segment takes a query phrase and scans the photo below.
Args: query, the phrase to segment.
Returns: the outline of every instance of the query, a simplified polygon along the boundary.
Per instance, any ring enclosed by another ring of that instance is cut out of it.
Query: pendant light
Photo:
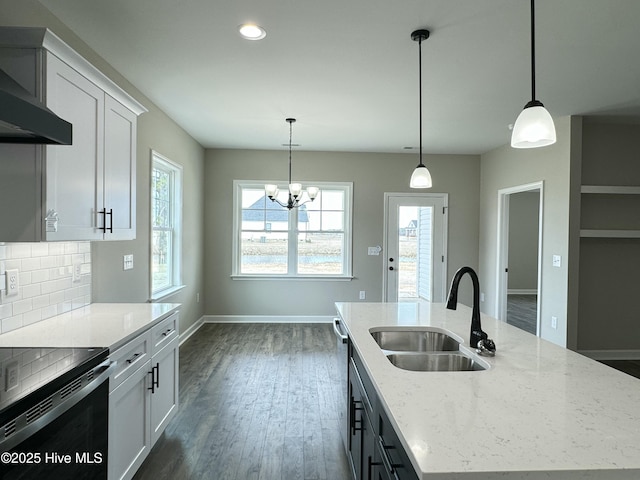
[[[512,148],[535,148],[550,145],[556,142],[556,133],[553,119],[542,103],[536,99],[535,92],[535,12],[534,0],[531,0],[531,76],[532,100],[527,103],[515,122],[512,133],[511,144]]]
[[[421,45],[422,41],[428,39],[430,34],[429,30],[421,29],[411,33],[412,40],[417,41],[419,46],[419,128],[420,132],[419,147],[419,164],[411,175],[410,184],[410,188],[432,188],[432,180],[430,172],[423,163],[422,156],[422,60]]]
[[[292,183],[292,124],[296,122],[296,118],[287,118],[286,120],[289,124],[290,135],[289,142],[289,191],[287,203],[283,203],[277,199],[279,192],[278,186],[274,184],[265,184],[265,190],[266,194],[271,201],[289,209],[290,210],[301,206],[306,203],[315,199],[320,191],[318,187],[309,187],[304,191],[301,183]],[[303,197],[306,192],[308,199],[303,201]]]

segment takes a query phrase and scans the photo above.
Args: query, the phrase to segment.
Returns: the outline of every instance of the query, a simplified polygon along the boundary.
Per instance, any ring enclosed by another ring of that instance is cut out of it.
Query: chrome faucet
[[[473,303],[470,338],[470,344],[479,354],[494,356],[496,348],[495,344],[481,328],[481,324],[479,304],[479,298],[480,292],[478,276],[474,270],[468,266],[464,266],[457,270],[452,281],[447,302],[446,309],[456,310],[459,283],[464,274],[468,273],[471,278],[473,285]]]

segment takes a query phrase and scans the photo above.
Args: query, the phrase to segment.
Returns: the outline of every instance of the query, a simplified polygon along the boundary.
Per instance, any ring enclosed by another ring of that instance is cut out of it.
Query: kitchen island
[[[496,357],[481,357],[491,366],[487,370],[460,372],[419,372],[404,370],[391,364],[370,333],[371,328],[383,326],[428,326],[446,329],[464,340],[463,345],[468,345],[472,309],[461,305],[455,311],[446,309],[445,305],[419,301],[395,303],[335,303],[351,340],[376,391],[379,401],[389,418],[419,478],[444,480],[463,479],[483,480],[496,479],[523,480],[555,479],[570,480],[584,479],[615,480],[640,478],[640,380],[632,377],[487,316],[482,316],[482,329],[496,342]]]

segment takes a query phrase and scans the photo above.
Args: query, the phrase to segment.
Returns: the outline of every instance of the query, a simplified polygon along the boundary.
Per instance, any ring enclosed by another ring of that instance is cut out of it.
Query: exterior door
[[[421,298],[433,302],[443,302],[446,290],[446,278],[447,212],[448,194],[385,193],[385,246],[383,250],[385,270],[383,285],[383,297],[387,303]]]

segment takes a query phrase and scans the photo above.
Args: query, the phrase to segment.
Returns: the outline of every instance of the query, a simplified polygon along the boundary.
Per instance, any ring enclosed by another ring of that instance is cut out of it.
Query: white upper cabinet
[[[147,110],[48,30],[40,28],[4,28],[0,30],[0,66],[56,114],[73,125],[73,145],[0,145],[0,241],[127,240],[136,237],[136,117]]]

